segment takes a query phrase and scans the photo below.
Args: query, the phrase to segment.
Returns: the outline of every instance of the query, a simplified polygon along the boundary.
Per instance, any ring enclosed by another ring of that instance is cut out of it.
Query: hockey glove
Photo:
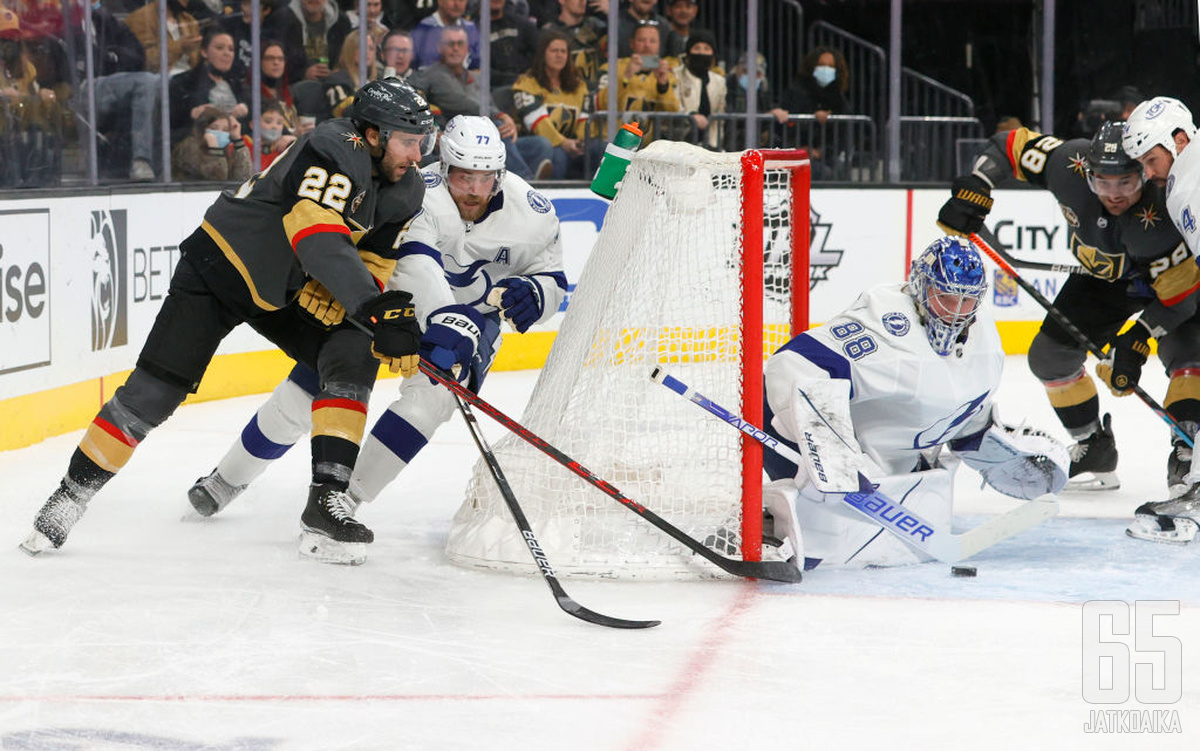
[[[488,302],[502,310],[503,317],[520,333],[524,333],[543,316],[544,308],[544,299],[541,286],[529,276],[511,276],[498,281],[489,295]]]
[[[484,325],[483,316],[470,306],[460,305],[451,305],[439,309],[430,314],[427,327],[420,343],[420,354],[437,368],[449,372],[460,382],[466,382],[471,374],[471,366],[478,349]]]
[[[1153,335],[1148,326],[1139,319],[1124,332],[1114,337],[1109,346],[1108,359],[1098,364],[1096,368],[1097,373],[1115,395],[1120,396],[1128,395],[1131,389],[1138,384],[1143,366],[1146,362],[1150,351],[1148,340]]]
[[[391,290],[386,291],[363,304],[360,316],[374,327],[372,353],[394,373],[398,372],[406,378],[418,373],[421,332],[417,323],[411,295],[407,292]]]
[[[344,308],[320,282],[313,279],[307,282],[297,295],[297,303],[318,322],[325,326],[335,326],[343,321],[345,312]]]
[[[937,223],[947,234],[958,235],[969,235],[982,229],[984,221],[993,204],[993,200],[990,195],[991,186],[975,173],[957,177],[952,183],[952,196],[941,208],[938,215]]]

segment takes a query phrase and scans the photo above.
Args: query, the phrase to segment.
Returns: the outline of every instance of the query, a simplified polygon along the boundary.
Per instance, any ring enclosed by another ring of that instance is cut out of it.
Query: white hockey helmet
[[[1178,156],[1173,134],[1181,129],[1190,139],[1196,138],[1196,130],[1190,110],[1179,100],[1168,97],[1156,97],[1140,103],[1130,115],[1124,126],[1122,140],[1124,150],[1131,157],[1137,160],[1157,145],[1161,145],[1174,157]]]
[[[455,167],[470,170],[495,172],[496,178],[491,191],[491,196],[499,192],[506,172],[506,150],[496,125],[488,117],[459,115],[452,118],[446,125],[440,138],[440,168],[443,179],[448,179],[449,167]]]

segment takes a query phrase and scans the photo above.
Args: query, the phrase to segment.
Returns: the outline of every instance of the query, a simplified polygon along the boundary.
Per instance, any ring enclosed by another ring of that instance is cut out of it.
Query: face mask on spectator
[[[693,54],[689,53],[686,60],[687,69],[694,75],[699,78],[704,78],[712,65],[713,55]]]
[[[227,131],[209,129],[205,132],[212,135],[216,139],[217,148],[222,149],[229,145],[231,138],[230,133]]]
[[[813,71],[813,76],[819,85],[823,87],[828,85],[834,81],[836,77],[836,71],[835,67],[829,66],[816,66]]]
[[[267,128],[265,127],[261,129],[262,137],[264,142],[270,144],[280,139],[283,133],[283,127],[273,128]]]

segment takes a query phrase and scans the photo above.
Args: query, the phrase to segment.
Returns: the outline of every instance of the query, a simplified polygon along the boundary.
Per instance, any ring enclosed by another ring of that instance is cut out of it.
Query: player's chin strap
[[[652,379],[762,444],[777,454],[801,467],[816,465],[816,470],[809,473],[816,487],[829,497],[840,501],[914,548],[946,563],[955,563],[970,557],[1057,514],[1059,504],[1054,500],[1029,501],[962,534],[954,534],[927,521],[913,511],[882,494],[862,472],[852,470],[855,474],[831,472],[838,465],[831,457],[839,452],[825,447],[850,445],[812,404],[814,414],[804,437],[805,449],[812,458],[807,458],[769,434],[722,407],[657,367],[651,373]]]
[[[1040,305],[1047,311],[1048,315],[1066,331],[1078,343],[1100,360],[1108,359],[1102,349],[1093,342],[1064,314],[1059,310],[1032,285],[1018,274],[1011,262],[1011,255],[986,227],[977,232],[968,235],[973,244],[991,259]],[[1136,383],[1130,390],[1162,420],[1167,423],[1175,434],[1190,447],[1194,447],[1194,437],[1188,434],[1172,416],[1152,397]]]

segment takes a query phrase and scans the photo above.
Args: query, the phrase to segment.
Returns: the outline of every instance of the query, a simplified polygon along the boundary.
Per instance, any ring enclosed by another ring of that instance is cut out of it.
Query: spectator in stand
[[[519,77],[533,65],[539,42],[537,25],[527,17],[516,15],[512,0],[489,0],[491,16],[490,38],[491,48],[491,85],[494,90],[499,87],[511,86]]]
[[[275,101],[280,107],[284,120],[285,130],[290,133],[295,133],[298,126],[297,112],[290,86],[288,63],[285,48],[281,41],[267,40],[261,43],[261,68],[260,72],[261,86],[260,92],[265,114],[265,103],[270,100]],[[248,79],[245,84],[248,90],[252,82]]]
[[[302,40],[306,59],[303,79],[317,81],[322,80],[330,74],[330,64],[339,57],[342,44],[349,29],[349,21],[340,13],[334,0],[291,0],[290,7],[293,13],[300,19],[302,30]]]
[[[378,47],[390,29],[384,22],[383,15],[383,5],[382,0],[367,0],[367,25],[368,33]],[[354,8],[346,11],[345,16],[349,24],[350,29],[355,30],[360,29],[357,6],[355,2]]]
[[[208,10],[200,0],[167,0],[167,65],[169,75],[174,76],[193,68],[200,59],[200,50],[203,39],[198,18],[191,12],[193,5],[204,10],[197,12],[208,18]],[[145,54],[145,67],[148,72],[160,72],[159,29],[159,8],[158,2],[150,2],[126,16],[125,22],[141,44]]]
[[[324,81],[324,89],[331,116],[342,117],[354,98],[354,93],[363,85],[359,80],[359,33],[356,29],[347,35],[343,44],[338,62],[333,71]],[[365,38],[367,45],[367,81],[378,77],[378,63],[376,44],[373,37],[368,34]]]
[[[606,16],[600,16],[589,10],[589,0],[556,0],[559,4],[559,11],[557,17],[544,24],[542,28],[563,32],[568,38],[574,66],[587,84],[590,91],[596,91],[607,47],[607,23]],[[606,8],[608,0],[601,0]]]
[[[748,92],[751,85],[750,74],[746,65],[746,56],[743,52],[732,72],[726,78],[726,112],[731,113],[745,113],[747,109]],[[756,53],[756,65],[755,75],[757,82],[757,97],[756,108],[759,112],[770,103],[767,77],[767,64],[765,58],[761,53]],[[728,151],[745,149],[744,124],[739,120],[728,124],[725,132],[726,140],[724,148]],[[771,144],[771,133],[765,123],[759,120],[759,134],[756,143],[761,146]]]
[[[618,59],[617,67],[617,104],[619,112],[655,112],[676,113],[682,111],[678,95],[678,82],[672,70],[679,62],[673,58],[659,56],[661,27],[657,22],[649,21],[638,26],[633,33],[631,56]],[[607,105],[609,79],[606,64],[602,69],[600,87],[596,95],[597,111],[603,110]],[[652,119],[642,124],[647,143],[653,136],[654,127]]]
[[[818,126],[824,126],[831,114],[844,114],[849,110],[845,94],[849,87],[849,72],[844,58],[838,50],[822,46],[814,49],[806,55],[793,83],[784,90],[777,105],[770,110],[778,124],[775,141],[777,145],[792,147],[801,146],[809,151],[813,179],[831,179],[835,176],[833,164],[828,153],[824,127],[816,128],[812,139],[799,138],[797,124],[789,119],[792,114],[812,114]]]
[[[59,114],[57,96],[52,89],[40,87],[37,81],[37,70],[24,51],[22,44],[23,35],[19,18],[14,11],[0,6],[0,187],[33,187],[51,184],[58,179],[58,144],[53,128]]]
[[[666,13],[673,36],[679,43],[679,48],[666,48],[666,55],[678,55],[686,51],[689,43],[689,37],[692,31],[692,25],[698,13],[698,5],[697,0],[667,0]]]
[[[564,32],[547,29],[542,32],[532,67],[513,84],[513,100],[516,113],[529,133],[545,137],[552,145],[553,179],[584,178],[588,171],[583,159],[588,145],[586,138],[589,93],[586,83],[575,68],[569,49],[569,38]],[[590,166],[597,166],[606,144],[602,140],[596,139],[591,142]]]
[[[260,133],[262,140],[262,158],[259,170],[266,168],[289,146],[298,138],[291,132],[287,124],[285,109],[282,103],[277,100],[264,100],[262,104]],[[244,136],[243,139],[247,148],[252,150],[253,144],[249,136]]]
[[[250,164],[250,152],[241,134],[241,125],[237,118],[226,111],[211,105],[203,105],[201,110],[193,120],[190,133],[172,148],[172,167],[174,176],[180,180],[203,181],[245,181],[252,175]]]
[[[128,162],[121,167],[133,181],[151,181],[156,178],[153,166],[154,133],[158,117],[160,81],[158,74],[146,71],[143,47],[131,30],[102,6],[92,6],[91,15],[93,66],[97,128],[103,129],[106,121],[119,120],[123,138],[127,139],[121,151],[128,146],[132,152]],[[72,95],[71,104],[74,111],[86,117],[88,110],[88,91],[85,49],[81,42],[75,64],[79,86]],[[80,17],[73,22],[73,33],[81,40],[85,32],[84,18]]]
[[[289,72],[296,77],[291,80],[298,80],[302,77],[306,61],[303,43],[303,33],[300,22],[290,8],[282,6],[283,0],[260,0],[261,16],[261,39],[264,46],[268,40],[275,40],[282,44]],[[251,0],[240,0],[241,13],[228,15],[222,20],[222,27],[235,39],[236,55],[233,74],[240,76],[249,72],[252,57],[251,28]]]
[[[679,83],[678,94],[682,111],[689,114],[694,129],[683,139],[712,150],[718,150],[723,142],[724,124],[711,119],[713,115],[725,114],[726,108],[726,79],[713,69],[716,43],[714,33],[703,29],[693,29],[688,39],[687,49],[682,63],[672,70]]]
[[[380,74],[381,78],[395,77],[404,80],[408,80],[416,70],[412,66],[414,55],[414,48],[410,33],[400,29],[391,29],[384,38],[382,46],[382,58],[383,64]]]
[[[389,22],[390,28],[411,31],[424,19],[436,12],[436,0],[388,0],[385,10]]]
[[[671,29],[669,19],[657,12],[658,0],[630,0],[619,17],[618,36],[618,56],[625,57],[632,54],[632,40],[637,27],[652,22],[660,27],[661,35],[659,51],[654,54],[671,55],[667,50],[682,51],[682,43]]]
[[[244,119],[250,114],[241,80],[231,77],[231,72],[235,55],[233,37],[224,31],[214,27],[205,35],[201,51],[201,62],[187,72],[172,78],[169,89],[170,117],[173,144],[177,144],[193,132],[195,122],[202,114],[208,105],[212,105],[240,120]]]
[[[480,61],[478,27],[472,22],[464,18],[467,0],[437,0],[437,11],[423,19],[412,31],[415,58],[413,64],[417,69],[436,63],[440,57],[441,30],[448,27],[459,27],[464,29],[469,43],[464,65],[468,69],[477,69]]]
[[[442,29],[438,61],[422,68],[411,78],[411,83],[423,92],[432,108],[438,109],[442,124],[460,114],[490,116],[495,122],[503,140],[507,152],[506,168],[524,179],[548,179],[552,173],[551,144],[546,138],[537,135],[519,136],[516,124],[509,113],[501,111],[489,96],[487,103],[487,112],[480,113],[481,98],[478,79],[465,66],[467,51],[467,30],[459,26],[449,26]]]

